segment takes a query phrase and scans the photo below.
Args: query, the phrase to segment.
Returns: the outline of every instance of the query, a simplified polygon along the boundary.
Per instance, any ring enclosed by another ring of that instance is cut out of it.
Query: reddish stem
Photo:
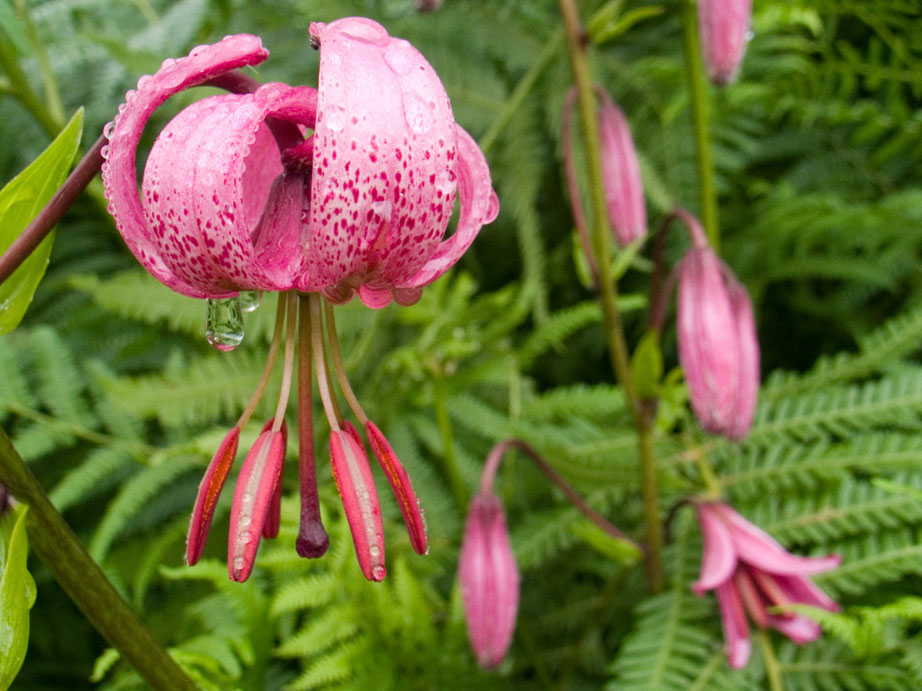
[[[511,448],[515,448],[525,453],[542,473],[555,485],[559,488],[571,503],[585,516],[606,533],[619,540],[630,543],[640,551],[644,551],[643,547],[619,530],[600,514],[589,506],[578,492],[564,480],[550,464],[529,444],[519,439],[507,439],[494,446],[488,456],[484,466],[478,492],[492,494],[496,474],[501,461],[507,451]]]

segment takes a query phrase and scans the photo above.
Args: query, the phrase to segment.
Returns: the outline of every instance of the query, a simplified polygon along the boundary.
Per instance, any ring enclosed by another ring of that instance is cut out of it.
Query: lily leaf
[[[84,113],[80,108],[68,124],[42,154],[0,191],[0,252],[5,252],[62,185],[78,150],[83,128]],[[51,232],[12,275],[0,285],[0,336],[13,330],[20,322],[46,269],[53,241]]]
[[[8,512],[0,521],[0,688],[5,689],[10,687],[24,660],[29,640],[29,611],[36,600],[36,589],[34,581],[27,568],[28,543],[26,525],[27,506],[20,504]]]

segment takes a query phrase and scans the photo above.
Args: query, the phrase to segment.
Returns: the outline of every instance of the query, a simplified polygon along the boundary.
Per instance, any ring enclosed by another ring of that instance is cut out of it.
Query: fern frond
[[[148,502],[181,476],[201,467],[202,459],[194,456],[180,455],[167,456],[143,468],[124,484],[116,497],[107,508],[89,544],[89,552],[97,562],[103,561],[113,542],[124,529],[145,507]]]
[[[893,581],[907,574],[922,574],[922,548],[917,531],[904,529],[871,535],[837,545],[832,546],[833,551],[842,554],[842,564],[835,570],[814,576],[814,581],[833,596],[840,594],[860,595],[876,585]]]

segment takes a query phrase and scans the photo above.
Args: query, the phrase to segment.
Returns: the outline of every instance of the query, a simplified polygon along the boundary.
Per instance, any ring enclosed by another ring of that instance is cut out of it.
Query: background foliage
[[[228,582],[222,556],[229,496],[223,498],[203,564],[191,569],[180,565],[188,514],[203,468],[260,376],[275,298],[248,317],[245,344],[231,355],[214,352],[203,339],[204,304],[172,294],[143,272],[126,250],[93,187],[60,227],[48,272],[20,329],[0,339],[0,421],[107,574],[204,689],[752,689],[765,685],[760,647],[743,673],[726,667],[715,602],[689,592],[700,560],[700,538],[686,508],[672,520],[667,592],[649,598],[640,571],[596,550],[582,518],[520,460],[506,461],[499,479],[524,583],[517,633],[508,660],[493,674],[479,672],[467,647],[455,570],[465,508],[454,497],[440,463],[449,442],[471,489],[490,445],[509,434],[528,439],[602,512],[630,532],[639,533],[641,508],[634,432],[606,363],[600,313],[575,269],[570,213],[561,175],[560,110],[570,79],[555,2],[446,1],[438,12],[418,14],[410,0],[132,0],[0,0],[0,41],[22,68],[45,114],[26,108],[0,75],[0,180],[6,181],[34,158],[77,107],[85,107],[86,142],[91,142],[136,80],[168,58],[235,31],[258,33],[272,53],[258,78],[315,85],[317,60],[306,41],[308,23],[353,14],[371,16],[416,45],[439,71],[460,122],[484,145],[503,208],[452,275],[432,285],[415,307],[371,312],[354,303],[337,311],[349,371],[359,396],[406,463],[426,509],[432,545],[428,558],[413,555],[392,500],[385,506],[390,574],[384,584],[367,584],[358,571],[333,483],[321,472],[321,498],[333,548],[325,559],[307,563],[292,550],[297,521],[295,476],[289,472],[280,537],[262,548],[254,575],[244,586]],[[916,596],[922,572],[922,366],[917,357],[922,335],[922,18],[913,0],[756,0],[752,39],[738,84],[711,95],[724,257],[749,287],[756,304],[766,383],[753,431],[742,446],[701,435],[682,405],[682,390],[673,378],[660,413],[658,448],[665,507],[702,488],[693,455],[708,453],[730,501],[789,547],[803,553],[842,552],[843,566],[816,579],[846,610],[823,618],[825,637],[803,649],[771,635],[786,689],[902,689],[922,687],[922,606]],[[677,0],[630,0],[625,9],[654,6],[662,10],[592,50],[596,77],[625,109],[638,144],[653,223],[676,202],[694,210],[697,199]],[[29,650],[17,689],[141,688],[141,681],[103,644],[38,563]],[[632,344],[643,332],[648,263],[640,257],[622,280],[622,299]],[[155,129],[196,94],[182,94],[157,115]],[[61,105],[43,82],[43,64],[56,80]],[[675,365],[674,338],[666,331],[666,362]],[[582,2],[585,22],[602,4]],[[256,439],[255,421],[242,444]]]

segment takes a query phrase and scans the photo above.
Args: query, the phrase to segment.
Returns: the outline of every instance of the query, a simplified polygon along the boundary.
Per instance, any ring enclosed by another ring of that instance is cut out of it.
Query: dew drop
[[[336,105],[327,105],[322,112],[323,122],[329,130],[336,132],[342,131],[346,123],[346,112],[343,107]]]
[[[239,520],[239,526],[242,528],[246,528],[250,525],[251,521],[251,517],[248,515],[243,515]]]
[[[379,581],[385,577],[386,571],[385,567],[381,565],[377,565],[372,569],[372,573],[374,580]]]
[[[372,557],[377,558],[380,554],[380,549],[377,545],[373,545],[369,548],[369,552]]]
[[[385,53],[384,58],[389,67],[398,75],[406,75],[411,71],[414,63],[418,61],[415,51],[408,42],[401,40],[395,40]]]
[[[111,139],[111,137],[114,127],[114,122],[109,121],[104,127],[103,130],[103,134],[107,139]]]
[[[139,78],[137,84],[137,89],[139,90],[143,88],[151,81],[152,77],[151,75],[144,75]]]
[[[360,41],[381,45],[386,44],[390,38],[386,30],[378,23],[368,19],[360,18],[352,18],[347,20],[341,20],[338,24],[337,28],[345,35]]]
[[[251,531],[247,530],[243,530],[239,535],[238,540],[243,543],[248,543],[252,540],[252,535]]]
[[[385,201],[372,202],[370,206],[372,212],[382,221],[390,219],[392,214],[393,206],[392,202]],[[367,495],[365,498],[367,501]]]
[[[233,350],[242,342],[244,335],[244,325],[239,300],[235,298],[207,299],[206,337],[209,343],[218,350],[227,351]]]
[[[235,570],[239,571],[243,569],[245,562],[244,557],[236,557],[233,562],[234,568]]]
[[[414,92],[404,94],[403,98],[404,104],[404,109],[406,121],[411,131],[417,134],[425,134],[431,130],[435,121],[434,115],[427,101],[423,99],[420,95]]]
[[[238,298],[242,312],[247,313],[255,311],[260,305],[262,300],[263,294],[261,291],[241,291],[238,296]]]

